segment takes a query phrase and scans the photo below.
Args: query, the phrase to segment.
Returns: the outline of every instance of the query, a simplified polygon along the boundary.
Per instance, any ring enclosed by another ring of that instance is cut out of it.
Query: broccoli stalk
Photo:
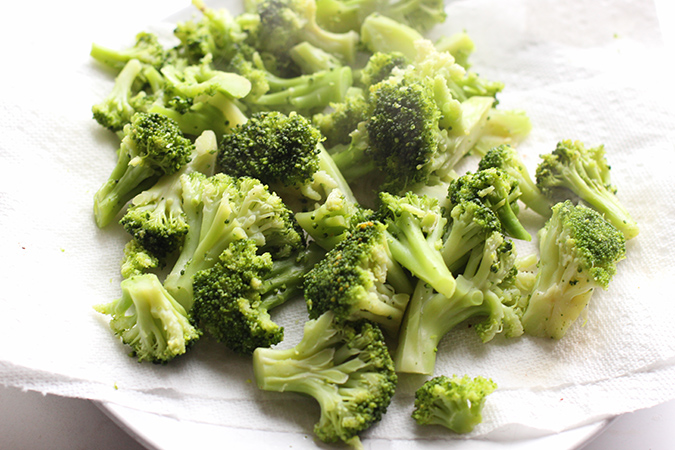
[[[512,297],[504,294],[502,287],[507,287],[515,276],[515,252],[511,241],[507,241],[501,233],[495,231],[485,240],[484,244],[474,250],[463,272],[456,277],[456,288],[452,295],[447,296],[437,292],[426,282],[419,281],[411,298],[401,329],[398,347],[394,358],[397,372],[432,374],[434,370],[438,344],[445,335],[459,324],[474,317],[479,321],[474,327],[483,342],[489,342],[499,331],[504,331],[508,337],[514,337],[522,334],[518,312],[514,307]]]
[[[140,274],[125,279],[121,282],[122,294],[121,298],[108,304],[94,306],[97,312],[111,316],[110,327],[116,335],[120,336],[123,343],[131,347],[133,356],[137,357],[139,361],[149,361],[155,363],[166,363],[185,352],[200,336],[200,332],[191,324],[185,308],[174,299],[163,286],[155,274]]]
[[[394,393],[397,379],[389,353],[380,329],[366,321],[345,323],[336,321],[333,312],[327,312],[318,318],[306,322],[302,339],[291,349],[257,348],[253,354],[253,369],[257,386],[264,391],[294,392],[313,397],[321,408],[320,418],[313,429],[318,438],[325,442],[341,441],[356,444],[360,443],[358,434],[379,421],[386,410]]]
[[[158,114],[136,113],[124,128],[124,136],[117,152],[118,160],[109,178],[96,193],[94,199],[94,215],[98,226],[102,228],[108,225],[122,209],[126,203],[136,195],[155,184],[162,175],[174,173],[188,162],[194,146],[182,133],[173,120]]]
[[[142,63],[150,65],[158,69],[166,62],[168,55],[159,41],[158,36],[152,33],[146,32],[141,32],[136,35],[136,41],[133,46],[125,49],[117,50],[94,43],[91,48],[90,54],[94,59],[108,67],[120,72],[130,60],[135,59]]]
[[[413,287],[405,273],[389,252],[384,223],[378,222],[365,222],[358,225],[312,269],[308,273],[305,278],[304,292],[310,319],[316,319],[327,311],[332,311],[338,320],[356,321],[366,319],[378,324],[389,335],[396,337]]]
[[[449,377],[442,375],[431,379],[424,383],[415,393],[415,409],[412,414],[412,418],[420,425],[440,425],[460,434],[471,432],[482,420],[482,412],[487,396],[494,392],[497,387],[495,382],[480,376],[472,378],[467,375],[461,377],[457,376]]]
[[[622,233],[593,209],[580,205],[575,206],[569,200],[552,206],[552,215],[539,234],[539,250],[540,258],[534,284],[522,320],[523,327],[526,333],[531,335],[556,339],[562,338],[590,301],[593,291],[597,288],[607,289],[610,281],[616,272],[616,263],[625,257],[625,239]]]
[[[610,222],[623,233],[627,240],[638,235],[639,229],[635,221],[616,195],[616,189],[610,182],[610,167],[606,160],[604,146],[589,148],[579,141],[564,140],[558,143],[554,151],[542,156],[542,160],[537,168],[535,176],[537,185],[544,194],[551,197],[566,192],[571,192],[598,211]],[[568,193],[565,198],[571,198]]]

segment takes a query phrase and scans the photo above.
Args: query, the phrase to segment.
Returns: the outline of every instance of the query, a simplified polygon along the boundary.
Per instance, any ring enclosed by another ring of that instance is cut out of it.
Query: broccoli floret
[[[399,343],[395,357],[396,368],[398,372],[432,374],[435,367],[438,344],[447,333],[458,325],[470,319],[476,320],[473,326],[482,342],[490,342],[498,332],[504,332],[507,337],[515,337],[523,334],[516,295],[510,288],[517,273],[515,249],[512,242],[508,240],[499,232],[494,232],[488,236],[483,245],[474,249],[463,271],[456,276],[456,288],[452,295],[448,296],[439,293],[423,281],[418,282],[409,304],[399,337]]]
[[[552,215],[539,234],[539,262],[534,285],[522,321],[525,332],[531,335],[556,339],[562,338],[590,301],[593,291],[597,288],[607,289],[610,281],[616,272],[616,264],[625,257],[625,239],[623,234],[593,209],[580,205],[575,206],[568,200],[552,206]]]
[[[228,248],[231,242],[242,239],[253,239],[261,252],[269,251],[273,257],[285,257],[304,245],[304,239],[290,211],[279,197],[258,180],[250,177],[232,177],[221,173],[208,177],[197,172],[181,176],[183,205],[189,227],[184,244],[173,267],[165,280],[165,288],[188,310],[192,309],[193,297],[193,277],[197,272],[208,269],[218,261],[218,257]]]
[[[378,218],[388,227],[385,231],[392,256],[400,265],[407,269],[416,277],[423,280],[448,297],[452,296],[456,286],[455,279],[445,264],[441,251],[442,239],[446,229],[447,220],[444,216],[436,200],[432,198],[408,193],[401,197],[382,192],[380,196],[381,205],[378,211]]]
[[[516,109],[507,110],[494,107],[489,112],[486,120],[483,124],[480,136],[471,149],[472,153],[480,157],[484,156],[491,148],[501,145],[510,145],[515,147],[520,143],[528,136],[532,129],[532,124],[528,116],[524,111]]]
[[[310,270],[305,278],[304,292],[310,319],[316,319],[327,311],[334,311],[337,320],[355,321],[365,319],[379,324],[385,332],[392,336],[396,337],[413,287],[406,274],[390,254],[384,225],[380,222],[364,222],[354,227],[347,237],[327,253],[326,257]]]
[[[120,271],[123,278],[131,278],[132,276],[144,274],[151,270],[159,267],[160,263],[159,259],[140,244],[135,238],[126,243],[123,251],[124,257],[121,264]]]
[[[387,16],[374,12],[367,16],[362,22],[360,31],[361,43],[367,51],[373,54],[378,52],[385,53],[397,52],[402,54],[411,61],[416,58],[417,52],[415,42],[424,38],[422,34],[413,28]]]
[[[324,442],[342,441],[355,444],[360,442],[358,434],[379,421],[388,408],[397,383],[397,377],[381,331],[378,327],[366,321],[358,322],[336,322],[333,312],[328,312],[318,318],[305,323],[303,338],[291,349],[257,348],[253,354],[253,366],[255,379],[258,387],[264,391],[294,392],[313,397],[321,408],[320,418],[314,428],[315,435]]]
[[[620,201],[616,195],[616,187],[611,184],[610,177],[610,167],[607,163],[604,146],[586,147],[581,141],[563,140],[557,144],[556,148],[553,152],[541,156],[542,160],[536,170],[535,176],[537,185],[544,194],[553,197],[562,194],[564,198],[571,199],[570,192],[598,211],[610,222],[623,233],[627,240],[638,235],[639,231],[638,225]]]
[[[450,35],[444,35],[434,42],[436,49],[441,52],[447,52],[451,54],[455,60],[456,63],[468,70],[471,66],[468,58],[475,52],[475,44],[469,35],[464,30]]]
[[[159,69],[166,61],[168,54],[159,41],[158,36],[153,33],[145,32],[141,32],[136,35],[136,42],[132,47],[119,50],[108,48],[96,43],[92,44],[90,55],[99,62],[117,71],[121,71],[130,60],[134,59]]]
[[[365,18],[373,13],[378,13],[393,19],[413,28],[421,33],[425,33],[436,25],[445,21],[446,17],[443,0],[317,0],[317,21],[327,29],[336,32],[359,31]]]
[[[360,72],[360,83],[366,88],[379,83],[390,77],[395,68],[403,69],[410,63],[409,59],[403,54],[399,52],[391,52],[387,53],[381,52],[376,52],[369,57],[368,61],[364,67]]]
[[[551,213],[551,201],[540,191],[532,177],[531,177],[525,164],[520,155],[515,148],[509,145],[500,145],[489,150],[486,155],[481,158],[478,165],[478,171],[492,167],[500,169],[518,181],[518,187],[521,193],[520,199],[526,206],[544,217],[550,217]]]
[[[329,104],[330,110],[315,114],[312,118],[312,122],[319,130],[325,139],[323,143],[326,149],[331,153],[335,153],[338,146],[345,146],[351,143],[351,133],[357,130],[360,123],[365,121],[369,115],[369,104],[365,97],[364,92],[356,87],[347,91],[342,102],[333,102]]]
[[[441,425],[457,433],[470,433],[482,420],[482,412],[487,396],[497,389],[497,384],[493,381],[480,376],[473,378],[466,375],[462,377],[457,376],[449,377],[443,375],[427,380],[415,393],[415,409],[412,414],[412,418],[420,425]]]
[[[352,63],[355,59],[359,37],[357,32],[334,33],[321,28],[316,21],[316,5],[314,0],[252,0],[246,3],[246,9],[248,13],[257,15],[259,22],[255,28],[250,31],[250,41],[252,46],[262,54],[268,68],[274,73],[280,76],[296,76],[298,72],[289,55],[289,49],[302,42],[307,42],[314,46],[339,57],[347,63]]]
[[[188,173],[199,172],[209,176],[214,174],[216,163],[217,142],[215,134],[211,131],[205,131],[195,142],[190,161],[177,172],[163,176],[155,185],[134,197],[120,223],[143,247],[159,258],[163,258],[180,247],[189,228],[188,222],[183,210],[181,176]]]
[[[131,104],[131,98],[137,94],[135,86],[144,68],[143,64],[137,59],[131,59],[119,73],[116,78],[111,92],[100,102],[95,104],[92,108],[93,117],[99,124],[114,132],[121,131],[125,125],[131,121],[131,117],[137,112],[135,107]]]
[[[97,192],[94,198],[94,215],[98,226],[102,228],[109,224],[122,209],[126,203],[136,195],[155,184],[162,175],[174,173],[189,161],[194,145],[191,141],[185,138],[175,122],[169,118],[158,114],[136,113],[123,130],[124,136],[117,151],[118,160],[109,178]]]
[[[148,273],[132,276],[121,281],[122,294],[121,298],[108,304],[94,306],[97,312],[111,316],[110,327],[116,335],[120,336],[123,343],[131,347],[132,353],[139,361],[149,361],[155,363],[166,363],[185,353],[191,345],[199,339],[200,333],[190,322],[186,310],[169,294],[155,274]]]
[[[464,201],[481,203],[491,209],[498,217],[506,234],[517,239],[531,241],[531,236],[523,226],[517,215],[519,210],[517,202],[521,195],[518,181],[500,168],[491,167],[485,169],[466,173],[451,182],[448,192],[448,198],[452,207]]]

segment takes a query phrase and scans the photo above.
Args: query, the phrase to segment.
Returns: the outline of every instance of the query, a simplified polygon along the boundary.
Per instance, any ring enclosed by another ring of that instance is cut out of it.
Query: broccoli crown
[[[388,268],[394,264],[388,246],[385,232],[385,225],[380,222],[364,222],[353,228],[349,235],[327,254],[305,277],[304,293],[310,318],[315,319],[327,311],[334,311],[337,320],[354,320],[367,319],[379,324],[387,332],[395,336],[398,331],[409,297],[407,293],[397,293],[392,285],[387,283]]]
[[[136,113],[124,128],[124,136],[118,151],[118,160],[109,178],[97,192],[94,201],[94,213],[98,227],[103,227],[110,223],[115,216],[129,200],[156,182],[162,175],[174,173],[189,161],[194,145],[189,139],[185,138],[173,120],[160,114]]]
[[[517,216],[518,206],[516,202],[521,195],[518,181],[506,172],[496,167],[492,167],[474,172],[468,172],[452,181],[449,186],[448,197],[451,207],[463,201],[481,203],[494,211],[501,221],[504,232],[517,239],[531,240],[531,236],[524,228]]]
[[[457,433],[469,433],[482,421],[482,412],[487,396],[497,389],[496,383],[490,379],[479,376],[472,379],[467,375],[460,377],[455,375],[451,377],[441,375],[426,381],[415,393],[415,409],[412,414],[412,418],[420,425],[441,425]]]
[[[552,215],[540,232],[539,263],[534,285],[522,321],[525,332],[534,335],[560,339],[587,305],[595,288],[607,289],[610,281],[616,272],[616,264],[625,257],[625,238],[622,233],[593,209],[580,205],[575,205],[570,201],[565,201],[552,206]]]
[[[636,223],[616,196],[616,189],[610,182],[610,167],[606,160],[604,146],[588,147],[579,141],[563,140],[557,144],[556,149],[550,153],[541,156],[542,160],[537,168],[535,176],[537,185],[544,194],[551,197],[562,194],[563,198],[570,199],[569,191],[604,215],[606,219],[623,232],[628,240],[638,235],[639,229]]]
[[[314,124],[325,138],[324,144],[330,153],[332,147],[339,145],[347,145],[351,142],[351,138],[350,134],[355,131],[360,123],[366,120],[369,116],[369,105],[362,91],[358,91],[358,94],[350,95],[346,95],[342,102],[333,102],[329,105],[331,109],[327,112],[323,112],[313,115],[312,120]]]
[[[110,327],[115,334],[121,337],[123,343],[131,347],[133,356],[137,357],[139,361],[149,361],[155,363],[166,363],[185,352],[200,336],[200,332],[191,324],[185,309],[166,291],[155,274],[141,274],[124,279],[121,284],[122,292],[121,298],[108,304],[94,306],[98,312],[111,316]]]
[[[120,268],[122,277],[126,279],[136,275],[140,275],[145,273],[152,269],[158,268],[160,264],[159,260],[153,253],[149,251],[135,239],[131,239],[125,246],[123,251],[124,255]]]
[[[396,68],[405,68],[410,62],[406,56],[400,52],[392,51],[394,52],[376,52],[371,55],[361,73],[361,83],[368,88],[383,81],[392,75],[392,71]]]
[[[315,435],[324,442],[350,441],[381,419],[389,405],[397,383],[397,376],[381,331],[377,326],[365,321],[347,323],[336,321],[333,312],[328,312],[317,318],[305,323],[303,339],[292,349],[275,349],[259,348],[254,351],[253,358],[254,375],[258,386],[262,390],[283,392],[287,391],[301,393],[315,398],[321,408],[320,418],[314,428]]]
[[[224,171],[235,176],[253,176],[268,184],[281,184],[287,186],[307,183],[318,169],[319,165],[317,156],[319,152],[318,145],[321,139],[319,131],[303,116],[292,113],[287,115],[280,112],[259,112],[252,115],[246,123],[238,126],[230,133],[224,136],[219,146],[219,162]]]
[[[132,47],[119,50],[110,49],[97,44],[93,44],[90,53],[93,58],[103,64],[116,70],[122,70],[130,60],[135,59],[141,62],[152,66],[158,69],[165,63],[168,56],[167,52],[161,44],[157,35],[149,32],[142,32],[137,34],[135,43]]]
[[[255,241],[247,239],[232,241],[219,257],[217,262],[211,267],[195,274],[193,280],[194,302],[191,312],[191,317],[198,327],[218,341],[224,343],[233,351],[243,354],[252,354],[256,347],[269,347],[280,342],[283,338],[283,328],[273,322],[266,308],[262,306],[261,294],[264,278],[272,271],[272,259],[269,253],[258,254],[258,249]]]

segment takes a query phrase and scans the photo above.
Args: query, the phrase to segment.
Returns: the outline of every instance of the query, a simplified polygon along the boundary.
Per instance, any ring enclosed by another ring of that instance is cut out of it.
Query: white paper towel
[[[670,172],[675,162],[672,72],[661,44],[655,7],[650,0],[596,1],[468,0],[448,2],[448,21],[434,35],[465,29],[477,45],[472,67],[488,78],[503,80],[507,86],[500,98],[502,107],[525,109],[533,121],[534,131],[521,148],[532,171],[540,154],[551,151],[559,139],[579,139],[590,145],[605,144],[620,198],[641,226],[641,235],[628,243],[628,252],[607,292],[597,292],[589,306],[587,323],[576,323],[562,341],[552,342],[526,337],[481,344],[470,329],[456,329],[439,346],[437,373],[491,376],[500,388],[488,398],[483,422],[470,437],[519,438],[555,432],[675,398],[675,314],[671,278],[674,267],[675,196]],[[188,420],[264,430],[310,432],[319,411],[313,400],[294,395],[260,392],[252,381],[250,361],[204,340],[188,354],[164,367],[137,363],[109,331],[106,317],[94,312],[91,306],[119,297],[119,263],[127,236],[117,228],[97,230],[92,217],[92,196],[114,167],[117,140],[91,119],[90,107],[110,90],[113,78],[88,58],[92,41],[115,47],[127,46],[139,30],[170,30],[175,18],[192,12],[188,1],[119,1],[107,7],[76,0],[13,5],[0,32],[4,48],[3,80],[0,84],[0,243],[2,292],[0,296],[0,383],[54,394],[95,399]],[[453,438],[442,430],[417,427],[409,417],[418,378],[402,376],[396,397],[383,421],[364,435],[392,439]],[[298,341],[306,315],[302,302],[284,306],[275,316],[286,328],[285,347]],[[38,9],[43,12],[26,31],[25,18]],[[217,8],[229,2],[206,2]]]

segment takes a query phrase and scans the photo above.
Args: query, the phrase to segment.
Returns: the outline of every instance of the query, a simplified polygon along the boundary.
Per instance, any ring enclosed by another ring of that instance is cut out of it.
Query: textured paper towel
[[[506,87],[500,98],[502,107],[524,109],[530,115],[535,129],[521,148],[532,171],[540,154],[551,151],[560,138],[580,139],[590,145],[605,144],[621,199],[641,226],[641,235],[628,243],[628,253],[608,291],[595,294],[585,323],[576,323],[562,341],[554,342],[525,338],[481,344],[469,328],[450,332],[440,345],[436,372],[491,376],[501,387],[488,399],[483,422],[472,435],[497,439],[533,436],[559,431],[675,398],[675,326],[671,275],[674,268],[675,196],[670,172],[675,162],[673,99],[667,100],[667,72],[654,5],[648,0],[600,1],[480,0],[448,2],[448,21],[434,35],[466,29],[477,44],[473,67],[486,77],[505,81]],[[150,28],[167,31],[175,19],[190,13],[188,1],[116,2],[109,11],[81,1],[31,3],[30,9],[41,8],[46,12],[30,26],[33,33],[18,46],[23,23],[11,20],[0,32],[5,47],[3,81],[0,86],[0,217],[2,265],[0,383],[62,395],[95,399],[184,419],[237,427],[306,433],[315,422],[318,409],[312,400],[293,395],[260,392],[251,381],[250,361],[205,341],[168,366],[139,365],[111,335],[106,318],[94,312],[90,306],[118,297],[120,252],[127,238],[119,229],[97,230],[92,219],[92,196],[113,168],[117,140],[91,120],[90,107],[110,90],[113,78],[90,60],[88,53],[92,40],[110,46],[128,46],[136,32]],[[420,431],[410,420],[413,391],[420,379],[404,376],[388,415],[365,436],[414,440]],[[284,306],[275,316],[286,328],[285,347],[299,340],[306,312],[301,302]],[[9,17],[27,17],[27,6],[11,5]],[[442,430],[424,429],[424,438],[449,438]],[[541,224],[532,216],[524,219],[533,228]],[[140,8],[131,21],[126,10]]]

